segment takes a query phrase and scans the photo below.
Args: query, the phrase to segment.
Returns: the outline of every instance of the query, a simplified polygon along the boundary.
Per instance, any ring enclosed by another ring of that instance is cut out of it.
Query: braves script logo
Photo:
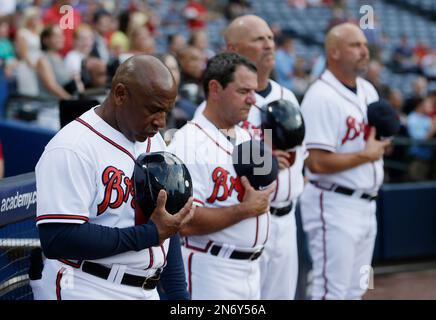
[[[212,174],[212,179],[215,185],[214,186],[213,191],[211,195],[207,200],[207,202],[212,203],[216,201],[216,200],[221,201],[226,201],[232,194],[235,189],[238,194],[237,198],[241,202],[243,199],[244,193],[245,191],[239,177],[235,178],[231,176],[229,176],[229,172],[221,167],[217,167]],[[230,180],[230,186],[227,184]]]
[[[347,130],[346,134],[342,140],[342,145],[344,145],[347,141],[351,141],[355,139],[361,135],[363,132],[364,136],[364,140],[366,141],[368,137],[369,131],[369,126],[363,122],[359,123],[357,121],[354,117],[350,116],[348,116],[346,120]]]
[[[245,120],[240,125],[241,129],[242,128],[251,134],[253,137],[254,138],[261,140],[263,140],[263,133],[261,127],[262,126],[256,126]]]
[[[108,207],[114,209],[119,208],[122,204],[127,202],[130,196],[132,196],[131,206],[135,209],[134,194],[133,183],[132,179],[126,177],[123,171],[116,168],[112,166],[108,166],[104,171],[102,175],[102,181],[105,188],[103,201],[98,205],[98,209],[97,216],[105,212]],[[113,197],[113,191],[115,191],[115,197]]]

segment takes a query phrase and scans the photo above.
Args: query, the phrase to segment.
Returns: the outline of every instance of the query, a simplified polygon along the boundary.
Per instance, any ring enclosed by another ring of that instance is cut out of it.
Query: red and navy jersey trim
[[[45,214],[47,215],[42,215],[37,217],[36,220],[38,222],[44,220],[72,220],[88,222],[89,220],[89,218],[85,216],[75,215],[71,215],[53,214]]]
[[[58,272],[56,278],[56,297],[58,301],[60,301],[62,300],[61,295],[61,281],[64,273],[66,269],[63,266]]]
[[[216,145],[217,146],[229,155],[232,155],[232,153],[220,145],[218,141],[216,141],[213,137],[208,134],[208,132],[203,129],[200,125],[192,121],[187,123],[193,125],[198,128],[202,131],[203,131],[205,135],[213,141]]]
[[[198,247],[191,244],[189,244],[189,242],[188,237],[185,237],[185,239],[184,244],[186,248],[201,252],[203,252],[204,253],[209,251],[209,249],[213,243],[212,241],[208,241],[208,242],[205,247],[205,248]]]
[[[135,157],[127,150],[123,147],[115,142],[111,139],[107,137],[98,131],[89,124],[83,120],[79,118],[76,118],[76,122],[77,121],[85,126],[104,140],[112,145],[129,156],[133,161],[135,161]],[[149,151],[151,143],[150,144],[150,139],[148,139],[147,153]]]

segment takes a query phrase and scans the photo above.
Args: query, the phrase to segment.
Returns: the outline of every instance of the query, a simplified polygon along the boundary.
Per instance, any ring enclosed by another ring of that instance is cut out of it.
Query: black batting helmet
[[[262,129],[266,138],[271,140],[274,148],[284,150],[288,150],[302,144],[305,134],[305,127],[303,118],[299,108],[297,105],[288,100],[280,99],[269,103],[262,108]],[[264,131],[269,128],[271,130]]]
[[[234,169],[239,177],[246,176],[253,188],[258,189],[262,189],[268,186],[276,180],[279,170],[278,162],[271,149],[261,141],[255,140],[249,140],[247,141],[235,146],[232,156]]]
[[[171,153],[163,151],[145,154],[141,154],[136,161],[134,172],[134,177],[135,199],[137,205],[147,220],[156,208],[158,194],[161,189],[165,190],[167,194],[166,209],[170,214],[174,214],[181,210],[193,193],[192,188],[192,182],[190,174],[186,166],[178,157]]]

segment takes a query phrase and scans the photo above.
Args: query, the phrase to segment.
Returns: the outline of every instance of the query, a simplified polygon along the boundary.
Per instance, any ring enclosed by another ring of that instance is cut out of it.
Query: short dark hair
[[[46,39],[50,38],[52,36],[53,32],[53,31],[57,25],[55,24],[49,24],[43,29],[40,35],[40,39],[41,49],[42,51],[46,51],[49,49],[46,43]]]
[[[103,17],[107,16],[111,17],[112,16],[107,10],[103,9],[100,9],[96,11],[93,16],[93,23],[95,24]]]
[[[238,66],[244,66],[255,73],[257,73],[257,69],[255,65],[250,61],[246,58],[236,53],[226,52],[218,54],[212,58],[208,61],[206,69],[203,76],[203,87],[206,99],[208,98],[209,89],[208,87],[210,80],[215,80],[219,82],[224,89],[225,89],[228,84],[234,80],[234,74]]]

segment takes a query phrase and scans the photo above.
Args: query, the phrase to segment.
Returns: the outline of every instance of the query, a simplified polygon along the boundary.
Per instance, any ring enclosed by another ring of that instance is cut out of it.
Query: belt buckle
[[[249,260],[253,261],[257,259],[262,254],[263,250],[263,248],[259,249],[253,252],[249,259]]]
[[[145,279],[141,287],[142,287],[143,290],[151,290],[145,286],[147,286],[149,281],[159,281],[160,279],[161,269],[158,269],[155,274]]]

